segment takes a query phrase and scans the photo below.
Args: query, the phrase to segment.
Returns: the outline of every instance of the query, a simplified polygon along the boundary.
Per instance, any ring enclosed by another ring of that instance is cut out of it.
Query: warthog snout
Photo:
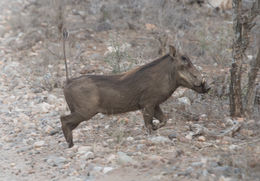
[[[193,88],[192,89],[199,93],[206,93],[211,89],[209,85],[207,83],[205,78],[203,78],[200,85],[199,86],[193,85]]]
[[[211,89],[209,85],[207,83],[204,77],[202,81],[202,87],[201,85],[202,89],[202,93],[206,93]]]

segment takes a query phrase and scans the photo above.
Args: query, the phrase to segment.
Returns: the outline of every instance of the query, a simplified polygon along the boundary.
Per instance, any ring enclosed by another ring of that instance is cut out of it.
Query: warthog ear
[[[169,45],[169,52],[170,56],[175,57],[176,53],[176,50],[174,46],[173,45]]]

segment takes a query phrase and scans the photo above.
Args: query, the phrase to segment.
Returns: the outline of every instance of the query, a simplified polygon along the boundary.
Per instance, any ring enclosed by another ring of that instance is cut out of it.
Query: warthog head
[[[210,88],[206,82],[205,78],[202,75],[192,63],[189,58],[189,57],[186,56],[178,53],[174,47],[174,46],[169,45],[170,52],[170,56],[174,59],[176,68],[177,84],[184,87],[192,89],[197,92],[200,93],[207,93],[210,89]]]

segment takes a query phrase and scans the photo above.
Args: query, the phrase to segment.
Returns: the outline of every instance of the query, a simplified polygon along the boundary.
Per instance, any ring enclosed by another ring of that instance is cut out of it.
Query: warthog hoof
[[[166,121],[162,121],[164,122],[159,122],[161,123],[154,125],[153,123],[152,128],[154,130],[156,130],[166,125]]]
[[[63,133],[66,141],[67,141],[68,145],[69,148],[73,147],[74,143],[73,145],[72,130],[71,131],[70,126],[67,125],[64,120],[63,121],[61,117],[62,129]]]

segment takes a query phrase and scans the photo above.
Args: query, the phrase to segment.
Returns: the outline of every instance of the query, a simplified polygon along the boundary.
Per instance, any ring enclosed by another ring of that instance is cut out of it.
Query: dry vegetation
[[[0,14],[0,91],[0,146],[2,157],[0,161],[0,180],[107,180],[143,180],[169,181],[174,180],[260,180],[260,93],[259,74],[254,110],[249,118],[229,118],[229,88],[233,33],[232,24],[232,12],[228,10],[217,11],[206,3],[201,6],[188,0],[81,0],[28,0],[12,1],[2,0],[0,4],[3,10]],[[65,73],[62,51],[61,32],[63,26],[69,30],[67,49],[70,75],[74,77],[84,74],[108,74],[122,72],[151,61],[167,51],[167,45],[172,43],[181,51],[189,56],[192,61],[206,76],[213,87],[208,95],[200,95],[190,90],[180,88],[162,107],[169,120],[167,125],[149,136],[143,129],[143,119],[139,111],[114,116],[97,115],[89,121],[82,124],[74,131],[75,147],[68,149],[60,128],[59,116],[68,111],[62,92]],[[259,36],[260,23],[259,16],[252,31],[249,46],[246,52],[242,77],[243,96],[245,97],[249,63],[257,55],[256,37]],[[226,135],[221,134],[230,128],[234,128]],[[250,1],[246,1],[244,7],[250,7]],[[222,136],[212,136],[212,132]],[[197,135],[198,127],[201,132]]]

